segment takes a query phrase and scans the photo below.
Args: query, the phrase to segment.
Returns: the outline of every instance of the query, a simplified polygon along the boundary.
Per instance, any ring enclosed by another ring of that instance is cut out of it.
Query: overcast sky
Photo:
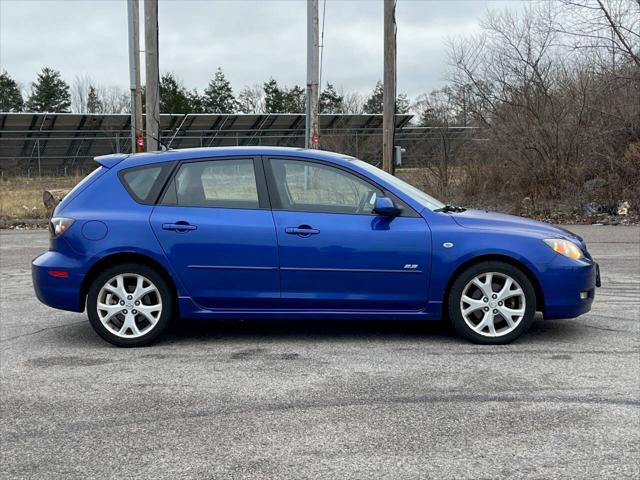
[[[244,85],[260,84],[271,75],[284,85],[305,84],[306,66],[306,2],[302,0],[161,0],[159,7],[160,70],[173,72],[189,87],[202,91],[218,66],[222,67],[237,93]],[[126,0],[0,0],[0,65],[26,88],[43,66],[50,66],[61,71],[64,78],[71,83],[76,75],[90,75],[98,84],[128,86],[127,13]],[[446,71],[446,38],[471,33],[479,29],[479,21],[487,9],[517,8],[523,3],[518,1],[452,0],[399,0],[397,11],[398,35],[398,90],[413,96],[440,86]],[[382,76],[382,0],[328,0],[326,4],[322,82],[328,81],[347,91],[369,92]],[[320,0],[321,19],[324,0]]]

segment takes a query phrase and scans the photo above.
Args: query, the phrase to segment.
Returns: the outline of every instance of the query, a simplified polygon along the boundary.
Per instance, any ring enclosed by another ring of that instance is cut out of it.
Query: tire
[[[176,310],[176,300],[166,280],[154,269],[143,264],[128,263],[113,266],[100,273],[89,287],[87,299],[87,312],[90,323],[98,335],[111,344],[121,347],[138,347],[150,344],[167,328]]]
[[[497,261],[486,261],[472,266],[460,273],[454,280],[448,298],[448,314],[453,327],[464,338],[478,344],[506,344],[518,338],[532,326],[536,309],[536,297],[534,287],[525,273],[513,265]]]

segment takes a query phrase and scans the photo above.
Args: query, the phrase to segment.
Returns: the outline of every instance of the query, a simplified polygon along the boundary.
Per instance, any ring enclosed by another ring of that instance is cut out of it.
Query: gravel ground
[[[572,228],[588,240],[591,252],[601,264],[603,283],[591,313],[575,320],[537,321],[528,335],[512,345],[495,347],[474,346],[457,339],[444,324],[408,322],[251,322],[183,323],[152,347],[120,350],[103,342],[93,332],[84,315],[52,310],[40,304],[32,291],[29,261],[47,247],[46,231],[0,232],[1,478],[195,478],[341,478],[639,478],[640,469],[640,227],[583,227]]]

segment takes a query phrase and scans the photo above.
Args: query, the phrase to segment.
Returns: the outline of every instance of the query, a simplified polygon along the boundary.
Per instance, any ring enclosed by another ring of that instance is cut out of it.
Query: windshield
[[[428,209],[433,210],[441,208],[445,206],[445,204],[398,178],[366,162],[355,159],[353,163],[381,178],[415,200]]]

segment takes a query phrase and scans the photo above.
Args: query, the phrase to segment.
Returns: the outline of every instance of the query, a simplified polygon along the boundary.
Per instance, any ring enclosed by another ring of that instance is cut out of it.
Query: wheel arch
[[[101,258],[92,265],[85,275],[82,284],[80,291],[80,303],[82,310],[84,310],[89,289],[92,283],[99,274],[106,268],[114,265],[126,263],[137,263],[145,265],[153,269],[164,278],[176,300],[178,297],[177,287],[172,277],[163,265],[156,260],[144,254],[132,252],[121,252],[108,255]]]
[[[495,254],[486,254],[468,259],[456,268],[448,280],[445,290],[442,306],[442,319],[446,315],[450,292],[456,278],[465,270],[477,264],[489,261],[497,261],[509,264],[521,270],[527,277],[533,286],[536,298],[536,311],[544,311],[544,297],[542,288],[538,279],[531,269],[524,263],[514,258],[507,255]]]

